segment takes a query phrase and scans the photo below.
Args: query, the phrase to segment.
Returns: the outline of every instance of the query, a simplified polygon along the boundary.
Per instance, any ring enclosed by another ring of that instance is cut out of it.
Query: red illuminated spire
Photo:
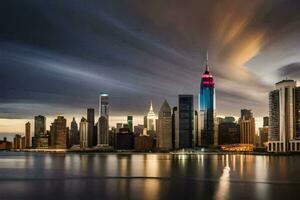
[[[208,58],[208,52],[207,50],[206,59],[206,69],[202,76],[201,87],[214,87],[214,82],[213,77],[210,73],[209,71]]]

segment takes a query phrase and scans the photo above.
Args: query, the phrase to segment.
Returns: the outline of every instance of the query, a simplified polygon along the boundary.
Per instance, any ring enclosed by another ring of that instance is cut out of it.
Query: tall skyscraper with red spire
[[[214,145],[215,139],[214,137],[215,133],[214,126],[215,110],[216,106],[215,101],[215,85],[213,77],[210,73],[209,69],[208,60],[208,54],[207,52],[206,65],[206,69],[202,76],[201,85],[200,83],[199,104],[200,117],[201,135],[201,144],[205,146],[210,146]]]

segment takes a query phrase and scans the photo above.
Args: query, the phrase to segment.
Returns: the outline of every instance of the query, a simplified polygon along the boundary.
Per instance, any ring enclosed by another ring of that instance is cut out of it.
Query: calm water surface
[[[35,200],[46,199],[128,199],[132,200],[149,199],[255,199],[300,199],[300,156],[265,156],[243,155],[181,155],[159,154],[134,154],[130,155],[114,154],[60,154],[0,152],[0,200],[21,199]]]

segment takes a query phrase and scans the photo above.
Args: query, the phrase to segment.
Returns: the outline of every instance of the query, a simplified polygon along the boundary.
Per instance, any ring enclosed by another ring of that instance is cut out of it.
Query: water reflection
[[[219,200],[225,200],[229,198],[229,193],[230,181],[229,183],[230,175],[229,158],[228,154],[227,156],[226,154],[225,159],[225,166],[223,170],[223,172],[219,180],[219,185],[218,185],[216,193],[214,199]],[[222,159],[223,162],[224,159]]]
[[[191,155],[146,154],[62,154],[9,153],[0,152],[0,187],[1,199],[68,199],[148,199],[214,199],[218,200],[233,199],[282,199],[283,196],[290,199],[297,197],[300,184],[300,175],[299,171],[300,157],[237,155],[213,155],[209,154]]]

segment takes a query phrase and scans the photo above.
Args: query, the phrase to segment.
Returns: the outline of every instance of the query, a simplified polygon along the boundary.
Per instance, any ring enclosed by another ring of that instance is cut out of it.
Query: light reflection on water
[[[218,200],[235,199],[297,199],[300,186],[300,156],[265,156],[243,155],[221,155],[211,154],[189,155],[154,154],[51,154],[0,152],[0,199],[28,199],[32,200],[45,198],[50,199],[134,199],[214,199]]]

